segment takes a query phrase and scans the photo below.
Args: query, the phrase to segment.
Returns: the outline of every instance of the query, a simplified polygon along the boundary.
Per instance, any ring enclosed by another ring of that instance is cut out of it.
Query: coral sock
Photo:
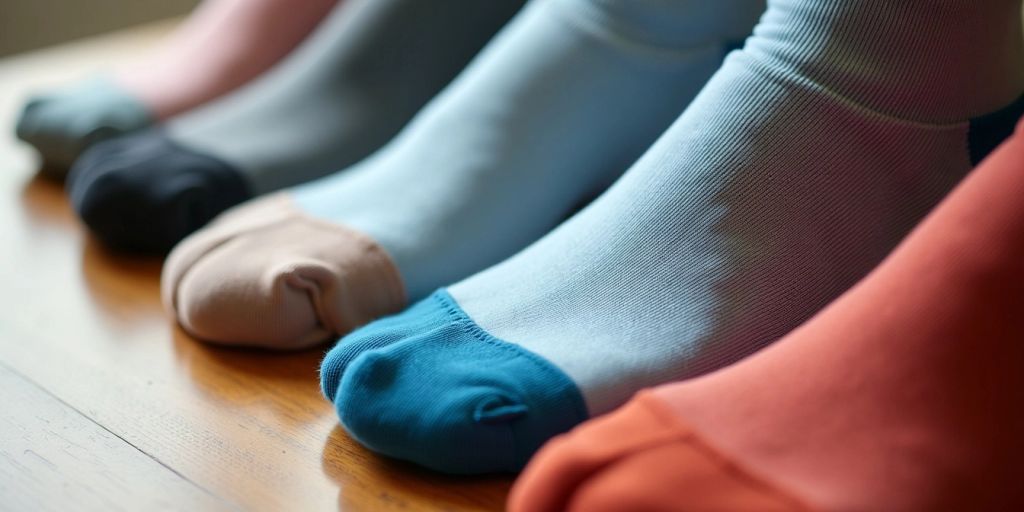
[[[513,512],[643,510],[745,510],[814,508],[824,510],[1020,510],[1024,504],[1019,468],[1024,452],[1024,240],[1024,133],[1019,132],[970,176],[869,277],[777,344],[742,362],[709,375],[640,394],[629,405],[553,441],[533,460],[512,491],[509,507]]]
[[[302,41],[339,0],[207,0],[148,58],[111,76],[85,81],[66,89],[38,96],[30,100],[18,124],[18,135],[35,146],[46,160],[63,170],[87,147],[99,141],[132,131],[192,109],[240,86],[274,65]]]

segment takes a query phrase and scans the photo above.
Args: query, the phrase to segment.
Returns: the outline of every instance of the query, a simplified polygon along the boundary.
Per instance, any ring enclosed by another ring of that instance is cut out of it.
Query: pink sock
[[[211,100],[245,83],[269,68],[286,55],[304,39],[338,1],[331,0],[206,0],[195,11],[161,46],[146,62],[117,74],[116,83],[139,98],[159,120],[163,120]]]
[[[16,135],[37,149],[44,161],[43,172],[61,180],[71,165],[83,151],[100,141],[137,131],[196,107],[233,90],[267,70],[297,46],[328,13],[339,0],[206,0],[152,55],[140,64],[110,76],[101,76],[82,81],[65,88],[36,94],[28,99],[17,122]]]

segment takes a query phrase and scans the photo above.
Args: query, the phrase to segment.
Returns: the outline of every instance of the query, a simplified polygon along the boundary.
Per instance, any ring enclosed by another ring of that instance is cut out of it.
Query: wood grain
[[[0,363],[0,389],[4,390],[4,412],[0,420],[0,510],[64,511],[72,508],[115,511],[126,510],[165,510],[178,507],[196,510],[227,509],[228,504],[167,468],[4,366]]]
[[[124,444],[110,455],[116,459],[143,456],[157,465],[148,473],[127,462],[108,466],[134,474],[116,477],[160,481],[160,466],[192,488],[206,491],[212,502],[191,502],[184,490],[181,502],[164,503],[174,509],[233,507],[255,510],[501,510],[511,480],[507,477],[468,479],[449,478],[375,456],[357,445],[339,428],[331,405],[319,395],[316,370],[323,349],[287,355],[216,348],[198,343],[175,328],[164,315],[158,298],[159,261],[130,258],[108,252],[85,233],[68,207],[61,185],[38,178],[36,155],[12,138],[14,117],[28,91],[58,84],[137,58],[170,26],[164,23],[0,61],[0,177],[0,364],[41,388],[39,402],[63,403],[63,414],[52,411],[54,424],[86,421]],[[38,503],[66,510],[101,503],[130,503],[159,498],[151,483],[129,490],[113,485],[100,485],[94,470],[65,472],[73,487],[92,488],[103,501],[79,502],[71,494],[43,493],[39,487],[6,485],[21,478],[0,469],[2,503]],[[36,435],[18,441],[34,452],[50,452],[61,438]],[[17,403],[31,412],[36,400],[28,396]],[[4,420],[9,420],[7,386],[4,390]]]

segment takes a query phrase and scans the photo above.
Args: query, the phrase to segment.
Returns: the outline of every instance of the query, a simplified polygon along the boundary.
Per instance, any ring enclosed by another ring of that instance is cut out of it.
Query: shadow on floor
[[[45,171],[39,170],[30,179],[26,181],[21,191],[20,197],[22,205],[32,219],[42,221],[64,225],[72,225],[76,223],[76,219],[65,194],[63,182],[49,177]]]
[[[162,262],[162,258],[126,255],[110,251],[94,238],[86,234],[82,245],[81,262],[81,272],[88,290],[94,301],[106,310],[134,314],[163,314],[159,293],[159,284]]]

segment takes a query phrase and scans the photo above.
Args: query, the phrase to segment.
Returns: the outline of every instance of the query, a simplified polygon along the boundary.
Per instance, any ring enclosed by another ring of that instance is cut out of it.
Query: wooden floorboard
[[[0,363],[0,385],[4,398],[4,411],[0,419],[0,510],[48,512],[63,512],[70,509],[119,511],[142,510],[165,510],[178,507],[196,510],[230,509],[229,505],[156,461]]]
[[[466,479],[441,476],[374,456],[356,444],[340,429],[330,404],[319,395],[315,371],[324,349],[286,355],[214,348],[196,342],[173,327],[162,311],[158,295],[159,261],[132,258],[110,253],[93,241],[79,226],[66,201],[61,185],[36,177],[38,163],[33,153],[12,138],[14,117],[28,91],[66,82],[138,57],[170,27],[159,24],[0,61],[0,368],[8,373],[0,377],[36,387],[17,402],[29,419],[51,414],[51,429],[72,429],[83,422],[96,432],[96,442],[115,445],[102,460],[113,482],[147,481],[139,486],[110,485],[94,487],[93,501],[77,501],[73,492],[46,494],[44,487],[21,486],[16,465],[0,469],[0,503],[65,503],[65,509],[108,509],[103,504],[135,505],[146,499],[179,510],[232,507],[255,510],[500,510],[511,481],[506,477]],[[13,460],[46,449],[55,441],[40,434],[3,442],[0,453],[16,452]],[[89,486],[94,477],[85,468],[60,471],[72,490]],[[181,501],[159,502],[161,478],[183,486]],[[25,417],[8,412],[8,388],[2,385],[4,404],[0,417],[7,424],[34,428]]]

